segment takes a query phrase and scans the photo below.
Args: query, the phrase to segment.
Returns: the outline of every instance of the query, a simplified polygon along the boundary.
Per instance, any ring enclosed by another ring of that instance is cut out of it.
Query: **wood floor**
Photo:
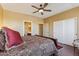
[[[79,50],[77,48],[75,51],[75,55],[74,54],[74,47],[62,44],[63,48],[62,48],[58,50],[58,54],[59,56],[79,56]]]

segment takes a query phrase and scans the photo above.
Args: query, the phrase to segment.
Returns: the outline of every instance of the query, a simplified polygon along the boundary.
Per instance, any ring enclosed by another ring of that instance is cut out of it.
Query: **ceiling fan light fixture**
[[[42,14],[40,15],[44,15],[44,11],[48,12],[52,12],[51,11],[50,9],[44,9],[47,7],[48,3],[43,3],[45,4],[40,4],[40,7],[35,7],[37,6],[32,5],[32,7],[38,9],[32,13],[37,13],[38,12]]]
[[[43,12],[43,9],[40,9],[39,12]]]

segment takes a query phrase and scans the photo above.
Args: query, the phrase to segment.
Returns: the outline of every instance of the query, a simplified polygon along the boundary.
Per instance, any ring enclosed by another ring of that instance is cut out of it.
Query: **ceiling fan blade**
[[[44,11],[52,12],[51,11],[53,10],[48,10],[44,9]]]
[[[41,12],[41,15],[43,15],[43,12]]]
[[[35,13],[40,11],[34,11],[36,12],[32,12]]]
[[[40,9],[37,7],[32,5],[33,8]]]
[[[43,8],[45,8],[48,4],[49,3],[45,3]]]

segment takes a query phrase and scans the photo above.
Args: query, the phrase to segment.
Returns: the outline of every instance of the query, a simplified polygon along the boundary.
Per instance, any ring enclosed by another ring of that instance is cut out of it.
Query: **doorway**
[[[31,29],[31,22],[24,22],[24,29],[25,35],[31,35],[32,30]]]
[[[43,24],[39,24],[39,35],[43,36]]]

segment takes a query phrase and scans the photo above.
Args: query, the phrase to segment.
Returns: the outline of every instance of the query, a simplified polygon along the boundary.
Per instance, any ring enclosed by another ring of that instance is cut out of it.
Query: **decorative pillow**
[[[7,41],[6,39],[7,43],[6,47],[8,48],[12,48],[10,47],[16,46],[22,43],[23,43],[23,41],[19,33],[19,32],[13,30],[5,27],[3,27],[4,31],[5,31],[7,36]]]
[[[4,51],[5,50],[5,46],[6,40],[5,39],[5,35],[2,31],[1,29],[0,31],[0,51]]]

